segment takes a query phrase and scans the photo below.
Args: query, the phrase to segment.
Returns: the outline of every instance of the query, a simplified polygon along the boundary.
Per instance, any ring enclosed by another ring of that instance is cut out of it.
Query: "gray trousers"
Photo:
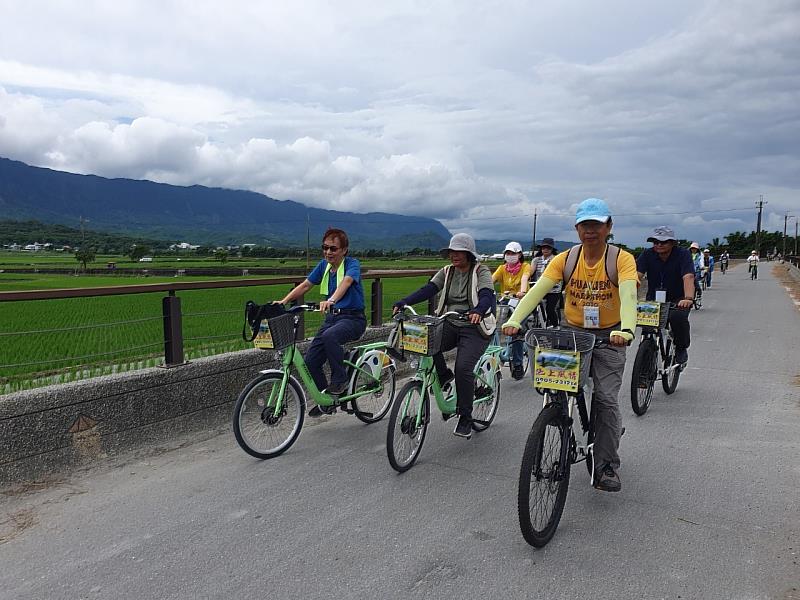
[[[627,347],[608,347],[593,349],[591,364],[581,364],[583,382],[590,374],[593,384],[593,398],[586,397],[587,409],[592,411],[595,429],[594,448],[595,463],[599,468],[608,463],[616,470],[620,465],[618,450],[622,427],[622,419],[618,399],[618,395],[622,382],[625,365]],[[606,329],[584,329],[568,326],[564,328],[590,332],[607,339],[609,333],[618,327]]]

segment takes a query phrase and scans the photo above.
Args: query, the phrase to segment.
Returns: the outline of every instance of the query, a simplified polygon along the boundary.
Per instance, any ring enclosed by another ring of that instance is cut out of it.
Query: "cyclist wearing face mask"
[[[528,290],[531,277],[533,272],[531,264],[524,262],[524,256],[521,245],[513,240],[506,245],[504,253],[504,263],[497,268],[492,276],[493,283],[500,282],[500,290],[503,294],[507,294],[519,298],[524,297]],[[524,373],[523,363],[524,357],[524,340],[520,339],[512,342],[510,346],[511,350],[512,376],[515,380],[523,379]]]

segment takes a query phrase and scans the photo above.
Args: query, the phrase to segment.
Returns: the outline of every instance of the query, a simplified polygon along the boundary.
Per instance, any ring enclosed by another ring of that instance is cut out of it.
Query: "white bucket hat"
[[[476,245],[474,239],[468,233],[458,233],[453,235],[448,246],[448,247],[440,249],[440,253],[443,257],[447,258],[449,251],[464,251],[472,254],[475,259],[478,260],[479,256],[476,251]]]

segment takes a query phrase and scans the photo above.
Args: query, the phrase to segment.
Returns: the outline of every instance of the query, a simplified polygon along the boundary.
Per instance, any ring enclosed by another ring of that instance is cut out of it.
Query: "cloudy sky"
[[[605,197],[616,215],[616,239],[636,246],[654,225],[672,224],[680,236],[705,241],[732,231],[755,229],[755,201],[765,195],[765,228],[782,230],[784,212],[800,213],[800,0],[751,0],[643,2],[639,0],[377,1],[73,1],[0,0],[0,156],[71,172],[249,189],[315,206],[363,212],[381,210],[439,218],[452,230],[466,230],[481,238],[530,239],[534,209],[539,213],[537,236],[574,239],[570,215],[581,198]]]

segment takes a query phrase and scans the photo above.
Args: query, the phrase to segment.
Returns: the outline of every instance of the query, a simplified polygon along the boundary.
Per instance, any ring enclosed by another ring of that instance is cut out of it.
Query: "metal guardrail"
[[[178,282],[98,287],[0,292],[0,302],[23,301],[42,301],[67,298],[79,298],[166,292],[166,296],[162,298],[163,337],[164,349],[164,367],[174,367],[184,364],[183,329],[180,297],[175,294],[179,291],[244,287],[272,285],[291,285],[295,286],[304,281],[305,276],[243,279],[235,280],[216,280],[193,282]],[[408,270],[371,270],[362,274],[362,280],[371,280],[370,301],[371,299],[370,324],[375,326],[382,325],[383,288],[381,279],[406,278],[410,277],[431,276],[438,271],[429,269],[410,269]],[[305,339],[305,324],[301,314],[301,320],[298,329],[298,339]],[[429,312],[433,312],[433,302],[429,301]],[[302,296],[297,302],[304,302]]]

